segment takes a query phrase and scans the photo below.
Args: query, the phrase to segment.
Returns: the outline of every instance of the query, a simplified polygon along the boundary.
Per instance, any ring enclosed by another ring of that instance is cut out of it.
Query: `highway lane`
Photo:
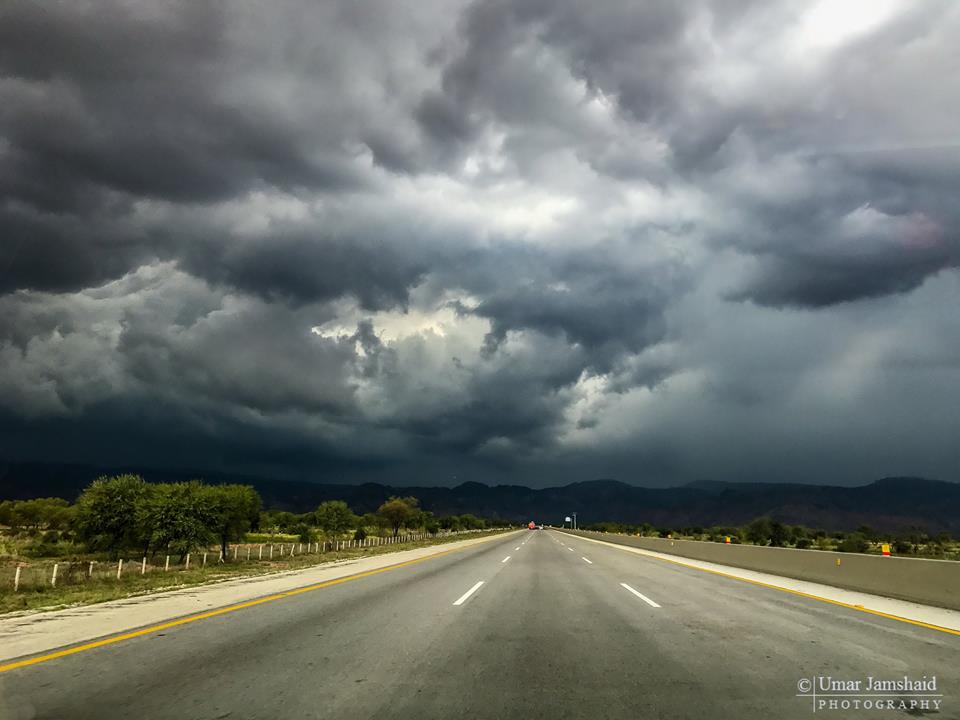
[[[795,697],[799,679],[819,675],[848,678],[937,675],[943,703],[939,717],[960,717],[960,638],[626,553],[616,548],[549,531],[532,531],[505,537],[449,555],[40,664],[0,674],[0,717],[49,718],[450,718],[668,718],[799,718],[811,715],[811,700]],[[859,711],[868,717],[902,717],[900,712]]]

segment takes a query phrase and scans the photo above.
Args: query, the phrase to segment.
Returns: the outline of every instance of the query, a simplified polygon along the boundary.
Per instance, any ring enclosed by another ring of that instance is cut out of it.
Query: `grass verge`
[[[499,534],[506,530],[493,530],[465,536],[447,536],[399,544],[347,549],[334,552],[289,556],[269,561],[242,561],[185,570],[179,569],[142,575],[134,573],[122,576],[120,580],[96,577],[81,583],[50,587],[25,587],[15,594],[10,587],[0,591],[0,615],[20,611],[50,611],[72,606],[88,605],[117,599],[215,583],[237,578],[258,576],[322,565],[347,559],[373,556]]]

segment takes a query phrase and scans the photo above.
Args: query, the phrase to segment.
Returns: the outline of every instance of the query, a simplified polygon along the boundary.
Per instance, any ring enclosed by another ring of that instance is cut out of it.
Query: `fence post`
[[[169,571],[170,557],[171,556],[167,555],[165,557],[165,571]]]
[[[58,568],[59,563],[54,563],[52,573],[51,581],[51,585],[54,589],[56,587],[56,583]]]
[[[273,559],[274,549],[274,545],[271,543],[270,547],[269,558],[271,560]]]
[[[143,556],[141,564],[141,575],[145,575],[146,564],[146,560],[147,560],[146,556]]]
[[[20,581],[21,571],[21,567],[18,563],[15,570],[14,585],[14,592],[18,592]]]
[[[207,563],[207,552],[204,552],[203,554],[202,563],[202,567],[205,567]]]
[[[222,548],[219,550],[218,564],[223,563],[224,560],[224,556]]]
[[[88,577],[92,577],[94,565],[94,561],[90,561],[89,564],[88,573]]]
[[[258,560],[262,560],[263,551],[263,547],[262,543],[259,547]]]
[[[187,570],[189,569],[190,561],[190,553],[187,553],[185,559],[185,568],[183,569]]]
[[[122,558],[118,560],[117,575],[117,579],[118,581],[121,577],[123,564],[123,560]]]
[[[251,552],[251,548],[248,544],[247,548],[246,559],[248,561],[250,560]]]
[[[234,561],[236,561],[238,556],[238,547],[236,544],[234,547]]]

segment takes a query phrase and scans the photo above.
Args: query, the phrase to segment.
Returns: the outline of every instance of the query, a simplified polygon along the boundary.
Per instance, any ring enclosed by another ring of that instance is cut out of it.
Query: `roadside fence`
[[[285,563],[300,557],[311,556],[319,560],[348,551],[419,542],[424,540],[483,532],[482,530],[444,531],[435,535],[417,533],[392,536],[368,536],[363,539],[339,539],[309,542],[246,543],[230,544],[225,555],[220,548],[208,548],[181,555],[155,555],[139,557],[125,557],[114,560],[88,560],[19,562],[0,566],[0,591],[15,592],[84,584],[96,581],[129,581],[138,576],[201,570],[211,566],[233,566],[261,563]]]

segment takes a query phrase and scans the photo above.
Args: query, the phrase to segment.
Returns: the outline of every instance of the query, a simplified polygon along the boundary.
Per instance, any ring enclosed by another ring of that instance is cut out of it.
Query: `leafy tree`
[[[357,524],[357,519],[345,501],[323,501],[315,512],[316,524],[328,538],[336,537],[341,535]]]
[[[459,517],[452,515],[444,516],[439,519],[439,523],[442,529],[453,531],[460,530],[461,528]]]
[[[5,526],[12,529],[14,526],[14,513],[15,501],[8,500],[4,501],[0,501],[0,525]]]
[[[413,508],[408,517],[404,522],[404,527],[409,530],[412,530],[421,527],[425,522],[427,513],[421,509],[417,508]]]
[[[377,514],[384,519],[393,530],[393,535],[397,536],[401,527],[410,519],[418,508],[419,502],[416,498],[412,497],[401,498],[397,497],[391,497],[378,508]]]
[[[911,554],[915,552],[915,548],[913,544],[909,542],[909,540],[902,538],[897,538],[893,543],[893,551],[897,554]]]
[[[86,542],[91,549],[108,551],[115,555],[122,549],[130,547],[146,547],[150,540],[150,530],[148,523],[147,503],[154,489],[139,476],[128,474],[119,476],[99,478],[84,490],[77,503],[75,524],[78,538]]]
[[[783,547],[790,537],[790,532],[788,528],[778,521],[772,521],[770,524],[770,545],[776,547]]]
[[[28,500],[6,501],[0,504],[0,524],[6,525],[16,532],[22,529],[37,530],[41,529],[54,530],[63,530],[68,527],[73,516],[73,510],[68,501],[60,498],[36,498]]]
[[[747,540],[756,545],[766,545],[771,538],[772,530],[771,519],[764,517],[756,519],[749,524],[746,529],[746,536]]]
[[[483,529],[486,525],[486,521],[472,514],[462,514],[459,519],[462,529]]]
[[[230,542],[237,542],[248,532],[258,525],[262,503],[258,493],[251,486],[234,484],[205,486],[205,492],[211,504],[213,514],[211,528],[219,541],[222,553],[226,557]]]
[[[147,523],[150,528],[150,545],[154,551],[174,552],[182,556],[199,547],[207,546],[217,538],[214,531],[217,520],[216,508],[209,489],[197,481],[157,484],[146,504]]]
[[[870,543],[862,533],[856,532],[848,535],[838,544],[837,549],[839,552],[860,553],[866,553],[869,549]]]

